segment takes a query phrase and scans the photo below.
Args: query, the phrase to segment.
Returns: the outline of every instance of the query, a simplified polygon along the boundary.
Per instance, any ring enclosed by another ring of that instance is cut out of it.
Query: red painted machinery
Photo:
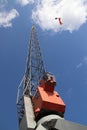
[[[56,85],[56,83],[55,79],[53,75],[49,73],[45,73],[43,77],[40,82],[40,84],[37,88],[35,94],[32,98],[33,106],[36,119],[37,120],[38,120],[42,117],[53,113],[53,114],[57,114],[61,116],[62,117],[63,117],[65,110],[65,105],[63,101],[59,95],[54,89]]]

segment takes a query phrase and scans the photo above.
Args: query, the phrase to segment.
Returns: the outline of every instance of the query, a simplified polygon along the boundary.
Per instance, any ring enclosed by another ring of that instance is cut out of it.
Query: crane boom
[[[30,36],[30,43],[28,53],[26,65],[26,68],[25,73],[21,82],[18,88],[17,101],[17,107],[18,113],[19,123],[23,117],[24,113],[24,105],[23,96],[25,95],[29,96],[34,95],[34,94],[36,90],[36,88],[39,84],[39,82],[42,76],[45,72],[46,71],[45,68],[44,63],[43,61],[41,52],[38,39],[36,29],[34,25],[33,24]]]
[[[32,29],[30,39],[30,44],[28,54],[26,67],[25,76],[25,84],[24,89],[25,93],[29,93],[30,95],[32,94],[33,96],[36,90],[36,86],[37,87],[42,76],[45,72],[44,62],[43,61],[41,52],[38,39],[37,34],[35,27],[36,26],[32,26]]]

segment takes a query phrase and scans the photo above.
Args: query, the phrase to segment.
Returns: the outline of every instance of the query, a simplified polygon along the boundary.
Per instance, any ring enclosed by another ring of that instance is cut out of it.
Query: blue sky
[[[75,0],[71,0],[72,9],[70,6],[70,1],[68,4],[65,0],[59,1],[53,0],[49,0],[49,3],[45,0],[35,2],[34,0],[28,1],[30,0],[18,0],[14,1],[8,0],[0,0],[0,90],[0,130],[18,130],[18,121],[17,116],[16,101],[17,89],[20,82],[24,74],[26,65],[27,52],[28,50],[30,33],[32,24],[34,23],[37,29],[39,41],[42,52],[43,57],[47,71],[51,72],[55,75],[57,83],[56,89],[64,101],[66,105],[65,119],[85,125],[87,125],[87,118],[86,120],[87,114],[87,0],[82,0],[84,1],[78,0],[75,4]],[[61,27],[58,23],[58,21],[55,21],[55,17],[57,17],[57,15],[62,17],[63,24]]]

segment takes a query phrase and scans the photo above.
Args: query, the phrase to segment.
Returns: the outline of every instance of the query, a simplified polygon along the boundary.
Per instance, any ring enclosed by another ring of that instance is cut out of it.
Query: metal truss
[[[30,38],[30,43],[28,53],[27,59],[26,66],[25,74],[18,88],[17,101],[17,106],[19,121],[19,123],[22,118],[24,114],[24,110],[23,97],[25,95],[30,96],[30,97],[34,95],[35,92],[37,87],[39,84],[39,82],[42,76],[45,72],[44,62],[43,61],[41,52],[38,39],[37,34],[35,27],[36,26],[32,26],[32,28]]]

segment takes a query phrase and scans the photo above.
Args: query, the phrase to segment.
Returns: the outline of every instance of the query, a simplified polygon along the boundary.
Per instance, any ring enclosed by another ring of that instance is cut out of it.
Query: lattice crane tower
[[[25,73],[21,82],[19,86],[18,85],[17,104],[18,116],[19,126],[19,130],[87,130],[87,127],[82,125],[71,122],[64,119],[64,115],[66,106],[59,94],[55,90],[56,82],[55,78],[52,74],[47,72],[45,68],[41,52],[38,39],[36,30],[34,25],[33,24],[30,36],[30,42],[27,59]]]

